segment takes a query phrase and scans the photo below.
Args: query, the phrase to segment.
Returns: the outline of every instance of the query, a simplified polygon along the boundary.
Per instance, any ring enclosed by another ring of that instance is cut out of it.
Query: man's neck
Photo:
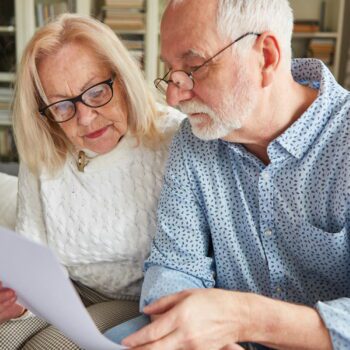
[[[300,85],[291,79],[289,83],[270,92],[269,96],[264,96],[263,100],[260,104],[261,108],[246,120],[243,127],[224,138],[227,141],[241,144],[249,151],[256,156],[266,164],[270,162],[267,151],[268,145],[292,125],[295,121],[299,119],[302,115],[309,107],[317,97],[319,91]]]

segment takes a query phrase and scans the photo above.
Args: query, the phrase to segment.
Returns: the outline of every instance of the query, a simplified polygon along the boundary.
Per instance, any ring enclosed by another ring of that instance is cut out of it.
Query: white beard
[[[194,100],[181,102],[179,106],[182,112],[189,115],[189,119],[192,129],[193,134],[197,137],[203,140],[212,140],[226,137],[234,131],[241,128],[243,123],[252,112],[257,102],[257,92],[250,80],[247,70],[243,64],[240,64],[237,77],[234,86],[222,99],[220,107],[215,110],[203,103]],[[192,117],[190,116],[196,113],[201,113],[206,115]]]

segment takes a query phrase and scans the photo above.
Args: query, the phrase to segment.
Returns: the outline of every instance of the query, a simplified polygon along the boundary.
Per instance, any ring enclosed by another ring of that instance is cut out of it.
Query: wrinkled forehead
[[[174,61],[180,60],[189,55],[197,54],[204,57],[221,47],[223,42],[222,38],[218,35],[216,23],[216,0],[185,0],[177,6],[169,6],[166,10],[163,16],[161,26],[161,56],[164,61],[170,63]]]

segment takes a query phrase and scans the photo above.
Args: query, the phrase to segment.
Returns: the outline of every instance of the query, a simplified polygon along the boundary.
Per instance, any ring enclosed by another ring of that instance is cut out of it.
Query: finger
[[[167,313],[160,316],[153,322],[149,324],[133,334],[123,339],[122,344],[128,347],[135,347],[154,342],[159,340],[176,330],[175,320],[173,314],[174,313]]]
[[[166,312],[169,310],[182,300],[189,294],[187,291],[177,293],[166,296],[145,307],[144,307],[143,311],[147,314],[161,314]]]
[[[5,302],[11,299],[16,296],[14,291],[11,289],[7,288],[3,288],[1,289],[0,290],[0,304]]]
[[[13,303],[12,305],[2,312],[0,314],[0,323],[11,319],[17,318],[24,314],[24,313],[26,310],[23,306],[19,304]]]
[[[150,316],[151,322],[153,322],[158,319],[161,315],[162,314],[154,314]]]
[[[6,310],[10,307],[14,305],[16,301],[16,297],[12,297],[14,298],[11,298],[1,303],[0,304],[0,312],[4,312]]]
[[[180,343],[181,340],[180,335],[178,331],[174,331],[161,339],[155,342],[153,342],[143,345],[137,347],[133,347],[132,350],[178,350],[185,349]],[[186,350],[191,350],[190,348],[186,348]]]
[[[5,302],[0,305],[0,323],[1,323],[17,316],[16,310],[17,312],[15,301],[16,303],[16,297]]]

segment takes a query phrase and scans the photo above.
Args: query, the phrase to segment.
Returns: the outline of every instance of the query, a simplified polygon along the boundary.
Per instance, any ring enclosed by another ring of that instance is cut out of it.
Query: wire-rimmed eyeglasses
[[[110,102],[113,96],[113,86],[114,78],[110,78],[102,82],[96,84],[90,87],[84,91],[79,95],[75,97],[58,101],[51,104],[40,109],[39,108],[39,112],[42,116],[46,117],[52,121],[58,123],[62,123],[67,121],[71,119],[75,116],[76,112],[76,103],[80,102],[89,107],[94,108],[102,107],[103,106]]]
[[[234,44],[246,37],[250,35],[254,35],[259,37],[262,34],[251,32],[242,35],[226,46],[219,51],[199,66],[189,72],[183,71],[185,70],[168,71],[163,78],[158,78],[154,80],[154,85],[161,93],[165,94],[167,90],[169,83],[173,83],[181,90],[188,91],[193,89],[195,81],[193,75],[196,72],[216,57]],[[169,76],[169,79],[166,78]]]

